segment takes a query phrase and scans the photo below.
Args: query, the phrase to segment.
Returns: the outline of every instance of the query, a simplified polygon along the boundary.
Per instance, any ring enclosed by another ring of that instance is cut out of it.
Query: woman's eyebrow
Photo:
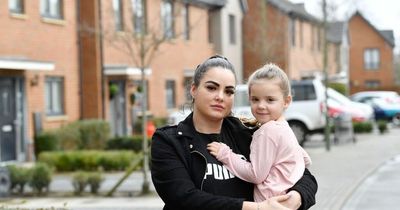
[[[218,87],[220,87],[220,84],[214,81],[211,80],[209,81],[204,82],[207,84],[208,83],[210,83]],[[224,88],[229,89],[235,89],[235,86],[227,86]]]
[[[220,84],[214,81],[207,81],[204,83],[210,83],[219,87],[220,85]]]

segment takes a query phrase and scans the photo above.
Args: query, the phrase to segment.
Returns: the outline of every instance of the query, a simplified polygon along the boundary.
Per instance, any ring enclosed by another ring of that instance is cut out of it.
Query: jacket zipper
[[[205,161],[205,168],[203,178],[201,184],[200,189],[201,191],[204,183],[204,177],[207,172],[207,160],[205,156],[203,154],[196,150],[190,152],[193,153],[197,153],[203,157]]]

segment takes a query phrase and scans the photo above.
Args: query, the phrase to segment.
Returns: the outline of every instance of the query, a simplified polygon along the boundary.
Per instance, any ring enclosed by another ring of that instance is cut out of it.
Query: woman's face
[[[221,120],[227,116],[231,113],[232,106],[234,98],[235,85],[236,83],[234,74],[229,69],[225,69],[221,67],[212,67],[206,72],[200,82],[198,87],[192,85],[191,90],[192,97],[194,98],[194,112],[197,116],[202,118],[206,118],[210,120]]]

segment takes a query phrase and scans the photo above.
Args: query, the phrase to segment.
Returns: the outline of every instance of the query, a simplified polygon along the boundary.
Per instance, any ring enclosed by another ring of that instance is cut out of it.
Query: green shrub
[[[84,121],[80,121],[78,122],[81,135],[80,144],[81,144],[80,149],[104,149],[106,146],[106,141],[109,139],[110,135],[110,127],[108,122],[101,120],[86,120]]]
[[[38,161],[43,162],[55,167],[56,171],[78,171],[76,170],[95,171],[101,169],[108,171],[119,170],[117,171],[123,170],[130,165],[131,161],[133,161],[135,157],[135,153],[131,151],[108,151],[86,150],[79,150],[77,151],[68,151],[46,152],[42,152],[39,156]]]
[[[63,126],[56,130],[56,135],[58,136],[60,144],[62,150],[76,150],[81,149],[81,134],[79,130],[79,124],[77,123],[70,123],[70,124]]]
[[[344,95],[346,95],[346,85],[342,83],[330,83],[327,85],[331,88]]]
[[[353,127],[354,133],[371,133],[373,129],[373,126],[371,122],[353,122]]]
[[[90,172],[88,176],[88,185],[89,183],[91,193],[96,194],[98,194],[98,191],[104,179],[101,173],[99,172]]]
[[[113,138],[107,141],[107,144],[106,149],[109,150],[132,150],[136,152],[138,152],[142,150],[142,145],[143,137],[139,135],[133,135],[135,136],[131,136],[117,137]],[[149,137],[148,141],[150,147],[151,141],[151,140]]]
[[[59,140],[56,134],[52,131],[46,131],[48,132],[43,132],[39,134],[34,137],[34,146],[35,154],[36,158],[42,151],[54,151],[59,149]]]
[[[74,189],[74,193],[77,195],[80,195],[85,189],[88,183],[88,176],[87,172],[81,171],[79,171],[75,173],[72,178],[72,184]]]
[[[153,118],[152,120],[157,128],[160,127],[167,125],[167,118]]]
[[[377,123],[378,129],[381,134],[385,133],[385,131],[386,133],[388,129],[387,125],[387,121],[385,120],[378,120]]]
[[[29,184],[36,193],[40,195],[43,191],[45,188],[47,192],[48,191],[50,183],[51,183],[52,175],[52,171],[48,165],[44,163],[37,163],[31,170],[31,178],[29,182]]]
[[[10,175],[10,179],[11,183],[10,190],[12,191],[16,190],[21,196],[24,192],[24,189],[25,185],[29,182],[31,175],[31,171],[29,168],[13,165],[8,165],[7,167],[9,171]]]

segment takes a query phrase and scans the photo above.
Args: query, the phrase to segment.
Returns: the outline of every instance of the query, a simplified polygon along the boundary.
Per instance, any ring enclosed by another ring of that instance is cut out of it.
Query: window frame
[[[8,8],[10,13],[15,14],[25,14],[25,1],[23,0],[8,0]],[[17,7],[14,8],[10,7],[13,5]],[[11,3],[16,3],[15,5]]]
[[[166,90],[166,105],[167,109],[172,109],[176,107],[176,84],[175,80],[166,80],[165,86]]]
[[[183,24],[184,28],[184,39],[186,40],[190,40],[190,34],[191,30],[190,25],[190,12],[189,8],[190,8],[188,3],[185,3],[183,8],[182,11],[183,14],[182,15],[184,20]]]
[[[367,70],[378,70],[380,67],[381,60],[380,57],[380,50],[377,48],[365,48],[363,54],[363,61],[364,69]]]
[[[147,13],[146,14],[147,9],[146,0],[131,0],[133,16],[133,25],[134,33],[138,35],[147,33],[147,17],[146,19]]]
[[[235,15],[231,14],[228,15],[229,29],[229,43],[234,45],[235,43],[236,45],[236,39],[237,41],[236,34],[236,19]]]
[[[175,38],[175,32],[174,13],[174,2],[171,0],[162,0],[161,3],[161,22],[162,26],[163,34],[166,39],[170,39]],[[167,8],[168,4],[171,7]]]
[[[41,17],[52,19],[62,20],[64,19],[64,15],[63,8],[64,10],[63,2],[64,4],[63,0],[41,0],[40,3],[40,11]],[[51,10],[54,3],[56,3],[56,9],[59,11],[53,11]],[[55,14],[50,14],[53,12],[58,12]]]
[[[296,45],[296,19],[292,18],[291,18],[289,22],[290,32],[291,32],[290,37],[290,39],[291,47],[295,47]]]
[[[123,13],[124,15],[123,9],[124,5],[123,4],[123,0],[113,0],[112,3],[113,10],[114,14],[115,28],[116,31],[123,31],[124,29],[124,22]]]
[[[65,97],[64,91],[65,87],[64,86],[64,79],[63,77],[51,76],[47,76],[45,79],[45,103],[46,115],[51,116],[63,115],[65,114],[64,101],[64,95]],[[54,100],[58,100],[58,102],[56,101]]]

